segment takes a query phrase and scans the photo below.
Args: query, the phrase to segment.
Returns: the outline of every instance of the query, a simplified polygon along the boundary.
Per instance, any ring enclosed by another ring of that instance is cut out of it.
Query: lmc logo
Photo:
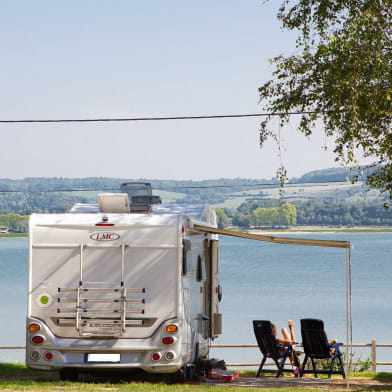
[[[112,241],[116,240],[120,238],[120,235],[116,233],[106,232],[94,232],[96,233],[92,233],[90,236],[91,239],[97,241]]]

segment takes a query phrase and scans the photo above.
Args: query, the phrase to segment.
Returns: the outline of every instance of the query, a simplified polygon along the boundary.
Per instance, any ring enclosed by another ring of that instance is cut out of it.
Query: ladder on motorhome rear
[[[127,326],[143,325],[144,321],[143,316],[145,299],[142,295],[146,292],[144,288],[126,288],[124,285],[124,251],[125,245],[121,246],[121,282],[89,282],[83,280],[83,251],[86,246],[80,244],[80,280],[77,288],[59,287],[57,301],[59,305],[57,312],[57,324],[64,326],[75,325],[80,336],[107,336],[118,337],[124,334]]]
[[[129,289],[122,287],[115,283],[105,282],[81,282],[78,288],[58,288],[59,295],[57,300],[59,305],[57,312],[57,324],[64,326],[74,324],[80,336],[122,336],[125,332],[126,326],[143,325],[144,319],[141,317],[145,312],[141,307],[145,302],[144,298],[133,298],[133,299],[126,297],[131,293],[145,293],[144,289]],[[71,292],[71,297],[67,294]]]

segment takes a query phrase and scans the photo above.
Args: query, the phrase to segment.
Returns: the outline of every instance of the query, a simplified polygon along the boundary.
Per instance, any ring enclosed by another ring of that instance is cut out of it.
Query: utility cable
[[[242,114],[216,115],[185,116],[159,117],[145,117],[123,118],[106,118],[84,119],[48,119],[26,120],[0,120],[0,123],[6,123],[10,124],[15,123],[71,123],[94,122],[121,122],[144,121],[152,121],[175,120],[188,120],[211,119],[236,118],[257,117],[280,116],[294,115],[311,114],[316,113],[313,111],[300,111],[296,112],[286,112]]]

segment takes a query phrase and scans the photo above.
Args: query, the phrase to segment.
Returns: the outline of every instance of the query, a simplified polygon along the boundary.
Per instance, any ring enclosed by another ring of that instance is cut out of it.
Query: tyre
[[[218,369],[227,370],[225,361],[214,358],[201,358],[197,361],[196,368],[200,373],[204,373],[206,374],[213,369]]]
[[[190,371],[191,369],[187,366],[185,366],[181,368],[181,369],[174,373],[169,375],[169,384],[180,384],[185,383],[191,380],[191,376]]]

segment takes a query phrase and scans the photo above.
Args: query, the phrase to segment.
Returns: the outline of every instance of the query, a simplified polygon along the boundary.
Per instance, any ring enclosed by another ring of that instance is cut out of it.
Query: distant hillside
[[[322,182],[343,182],[348,180],[350,181],[356,177],[358,177],[358,180],[365,181],[367,176],[356,168],[341,167],[339,168],[332,168],[320,170],[311,171],[298,178],[289,182],[313,183]]]
[[[223,207],[236,208],[242,203],[251,200],[264,200],[281,198],[294,200],[318,199],[328,201],[343,200],[347,201],[367,198],[366,201],[379,202],[377,192],[367,195],[365,187],[358,185],[354,187],[346,183],[335,189],[335,185],[324,184],[321,188],[320,183],[343,181],[354,174],[348,168],[334,168],[324,170],[312,171],[293,181],[304,185],[287,185],[281,195],[276,179],[248,179],[244,178],[204,180],[200,181],[184,180],[127,179],[121,178],[94,177],[88,178],[36,178],[14,179],[0,179],[0,214],[16,213],[26,215],[36,212],[65,212],[74,204],[78,202],[95,202],[98,193],[107,192],[119,192],[121,183],[136,181],[148,182],[152,184],[154,194],[161,196],[164,203],[207,203]],[[308,183],[319,183],[314,185]]]
[[[121,183],[137,181],[148,182],[152,184],[154,194],[161,196],[164,203],[207,203],[212,204],[224,202],[233,191],[244,191],[260,184],[271,184],[276,180],[234,179],[225,179],[194,181],[189,180],[185,181],[169,180],[137,179],[107,178],[28,178],[15,180],[11,179],[0,179],[0,214],[15,213],[26,215],[35,212],[65,212],[74,204],[78,202],[95,202],[98,193],[107,192],[119,192]]]

